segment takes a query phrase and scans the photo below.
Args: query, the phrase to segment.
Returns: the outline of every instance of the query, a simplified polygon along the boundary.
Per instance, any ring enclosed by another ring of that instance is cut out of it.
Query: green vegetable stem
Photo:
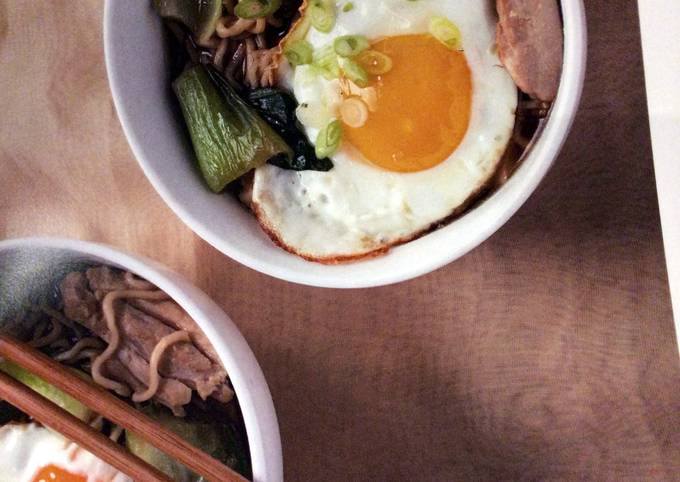
[[[281,154],[292,155],[291,149],[277,133],[248,106],[228,84],[217,74],[201,65],[197,65],[186,70],[173,84],[173,89],[180,103],[181,109],[188,128],[201,172],[211,190],[219,193],[230,183],[253,169],[266,163],[268,159]]]
[[[80,402],[51,384],[21,367],[9,361],[0,359],[0,370],[33,390],[76,417],[84,421],[88,421],[92,417],[93,413],[90,409]],[[77,375],[85,377],[83,373],[73,370]]]

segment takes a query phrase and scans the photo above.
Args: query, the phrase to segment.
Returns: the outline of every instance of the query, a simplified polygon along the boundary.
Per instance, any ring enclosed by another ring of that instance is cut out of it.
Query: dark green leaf
[[[275,156],[269,159],[269,163],[284,169],[301,171],[305,170],[328,171],[334,167],[331,160],[327,158],[320,159],[316,156],[314,148],[298,125],[295,111],[297,107],[297,103],[291,94],[272,88],[263,88],[250,91],[247,95],[247,99],[260,115],[287,143],[293,151],[292,157],[286,154]]]
[[[213,69],[198,65],[185,71],[173,84],[173,88],[180,102],[181,109],[189,131],[201,171],[209,187],[215,192],[220,192],[230,183],[278,154],[291,154],[290,148],[279,135],[244,102],[227,82]]]

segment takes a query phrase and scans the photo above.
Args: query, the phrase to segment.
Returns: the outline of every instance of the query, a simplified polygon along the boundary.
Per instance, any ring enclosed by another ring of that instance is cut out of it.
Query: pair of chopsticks
[[[6,335],[0,333],[0,356],[17,364],[68,394],[112,422],[134,433],[183,464],[192,471],[212,481],[245,482],[245,478],[214,458],[193,446],[149,417],[133,408],[104,389],[75,375],[66,367],[33,348]],[[0,371],[0,397],[29,415],[44,425],[57,431],[138,482],[172,481],[169,477],[148,464],[88,425],[16,380]]]

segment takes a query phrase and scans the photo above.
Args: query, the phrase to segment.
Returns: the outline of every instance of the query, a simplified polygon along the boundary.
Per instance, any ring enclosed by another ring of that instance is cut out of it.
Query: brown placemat
[[[242,329],[260,361],[272,389],[281,424],[287,480],[677,480],[680,469],[680,369],[672,323],[650,149],[635,1],[587,0],[590,32],[589,71],[582,108],[564,151],[536,194],[502,230],[468,256],[430,275],[398,286],[359,291],[337,291],[306,288],[274,280],[235,264],[194,236],[166,207],[142,175],[121,132],[107,86],[101,40],[102,2],[95,0],[36,2],[0,0],[0,238],[52,233],[108,243],[160,260],[189,277],[218,301]]]

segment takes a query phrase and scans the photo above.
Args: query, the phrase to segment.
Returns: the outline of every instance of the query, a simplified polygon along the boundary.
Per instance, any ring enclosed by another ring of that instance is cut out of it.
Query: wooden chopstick
[[[173,481],[163,473],[127,451],[122,447],[74,416],[41,395],[26,386],[0,371],[0,397],[31,416],[46,426],[55,430],[127,475],[136,481],[144,482]]]
[[[216,459],[193,446],[177,435],[159,424],[149,417],[133,408],[104,389],[73,374],[68,368],[35,349],[5,334],[0,334],[0,355],[14,362],[70,395],[115,424],[133,432],[147,441],[194,472],[212,481],[239,482],[248,482],[245,478]]]

